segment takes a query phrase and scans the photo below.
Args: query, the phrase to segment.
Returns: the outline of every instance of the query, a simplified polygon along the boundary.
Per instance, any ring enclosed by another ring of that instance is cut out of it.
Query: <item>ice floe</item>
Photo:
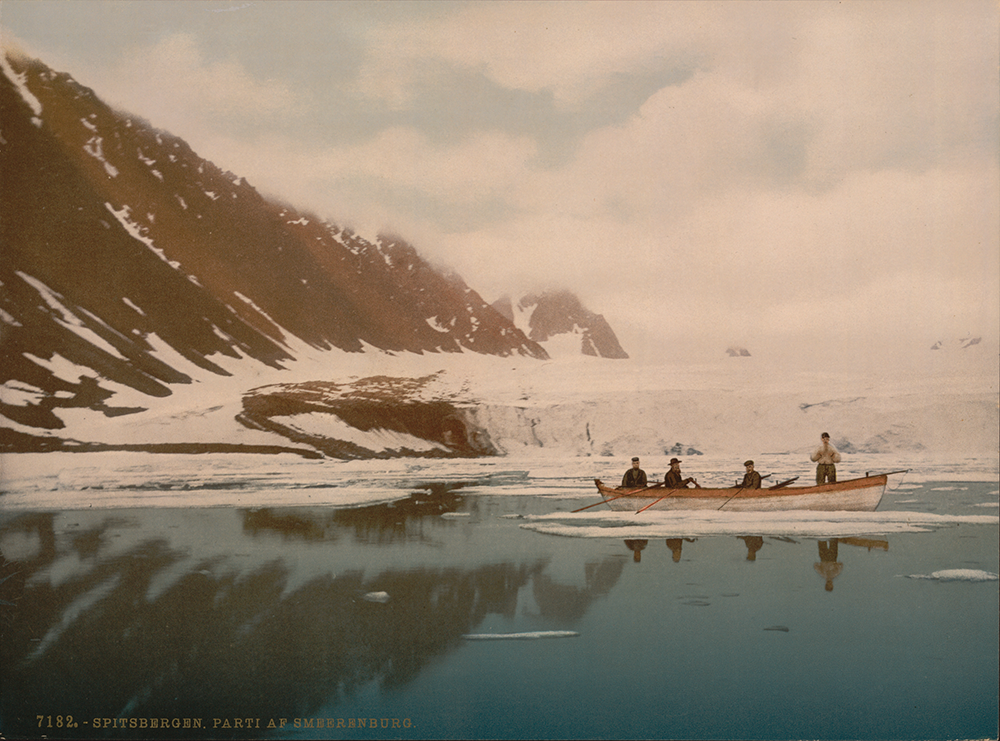
[[[961,524],[998,524],[1000,518],[992,515],[956,515],[902,511],[868,512],[810,512],[806,511],[766,512],[677,511],[661,512],[648,511],[638,515],[630,512],[562,513],[528,516],[522,528],[545,534],[574,537],[642,539],[668,537],[693,537],[715,535],[743,535],[747,533],[770,536],[789,535],[820,537],[842,537],[894,533],[921,532]]]
[[[932,572],[931,574],[918,574],[908,575],[907,578],[948,582],[956,581],[973,582],[983,582],[996,581],[1000,579],[1000,575],[982,570],[968,569],[949,569]]]
[[[475,640],[479,641],[492,640],[529,640],[559,638],[574,637],[578,637],[580,634],[574,631],[534,631],[532,632],[504,633],[490,633],[466,634],[462,636],[465,640]]]

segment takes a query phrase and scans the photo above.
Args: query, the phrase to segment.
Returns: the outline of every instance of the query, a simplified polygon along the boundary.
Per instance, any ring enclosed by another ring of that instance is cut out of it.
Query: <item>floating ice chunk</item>
[[[451,519],[469,517],[471,513],[467,512],[448,512],[441,515],[442,518]]]
[[[950,569],[933,572],[927,575],[915,574],[917,575],[909,575],[907,578],[942,581],[962,581],[977,582],[996,581],[1000,579],[1000,575],[993,573],[980,570],[970,569]]]
[[[531,640],[547,638],[555,638],[576,637],[580,635],[577,631],[536,631],[534,632],[506,633],[504,634],[498,633],[468,634],[461,636],[467,640]]]
[[[371,592],[364,595],[363,599],[370,602],[385,603],[389,601],[390,597],[388,593],[383,591],[376,592]]]

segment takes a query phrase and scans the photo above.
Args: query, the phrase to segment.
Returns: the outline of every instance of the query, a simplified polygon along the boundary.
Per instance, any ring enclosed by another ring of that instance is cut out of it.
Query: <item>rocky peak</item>
[[[625,359],[629,357],[622,348],[616,336],[604,317],[585,308],[577,296],[565,290],[529,294],[514,302],[508,295],[493,303],[493,307],[517,326],[532,340],[546,346],[551,354],[553,339],[561,341],[577,336],[579,344],[573,343],[574,351],[591,356],[616,359]]]

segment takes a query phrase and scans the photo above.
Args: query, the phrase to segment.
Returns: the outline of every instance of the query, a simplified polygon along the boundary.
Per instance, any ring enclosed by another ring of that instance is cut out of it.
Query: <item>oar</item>
[[[792,483],[800,477],[798,476],[792,478],[779,483],[769,488],[769,490],[774,490],[782,488]]]
[[[675,493],[678,490],[671,490],[669,493],[660,498],[655,500],[650,504],[643,507],[635,513],[638,514],[650,508],[659,502]]]
[[[635,513],[638,514],[652,507],[659,502],[675,493],[679,489],[674,489],[667,494],[660,498],[656,500],[650,504],[643,507]],[[691,479],[697,489],[701,489],[702,488],[698,482]],[[666,484],[660,484],[661,487]]]
[[[876,476],[883,475],[888,476],[896,474],[902,474],[907,473],[912,469],[904,469],[906,470],[901,470],[884,473],[878,473],[872,474],[866,471],[866,477]]]
[[[747,489],[747,487],[740,487],[736,493],[730,497],[719,507],[717,511],[720,510],[741,493]],[[765,479],[771,476],[773,474],[768,474],[761,477],[761,480]]]
[[[627,496],[634,495],[638,492],[650,489],[659,488],[663,486],[662,483],[646,487],[645,489],[638,489],[626,491],[625,493],[609,498],[602,499],[602,501],[578,509],[571,512],[572,513],[577,513],[610,501]]]

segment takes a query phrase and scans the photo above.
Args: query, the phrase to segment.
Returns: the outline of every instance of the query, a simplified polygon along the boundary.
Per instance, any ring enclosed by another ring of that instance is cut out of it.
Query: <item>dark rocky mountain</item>
[[[206,372],[227,375],[221,359],[278,367],[295,357],[295,347],[360,351],[367,345],[389,351],[460,352],[547,358],[545,350],[484,301],[456,275],[439,273],[402,239],[383,235],[370,242],[346,228],[265,198],[241,178],[199,157],[184,141],[103,103],[90,89],[34,60],[10,54],[0,60],[0,134],[0,242],[4,254],[0,267],[0,414],[22,425],[55,430],[64,426],[55,409],[86,406],[112,416],[140,410],[114,405],[112,384],[120,384],[154,397],[170,396],[172,385],[192,382],[176,356]]]
[[[306,445],[330,457],[342,458],[441,457],[472,457],[498,454],[486,431],[478,427],[468,409],[449,400],[440,398],[422,399],[419,392],[434,376],[404,379],[378,376],[345,383],[322,381],[293,384],[280,384],[252,389],[243,395],[243,410],[236,419],[244,426],[273,433],[296,444]],[[339,426],[349,428],[353,441],[330,433]]]
[[[518,317],[525,317],[527,325],[526,333],[532,341],[544,343],[560,335],[574,334],[580,337],[580,352],[585,355],[616,359],[625,359],[629,357],[622,348],[615,334],[604,317],[585,308],[577,296],[568,291],[555,291],[539,294],[528,294],[515,303],[508,295],[493,303],[493,307],[510,321],[518,323]]]

